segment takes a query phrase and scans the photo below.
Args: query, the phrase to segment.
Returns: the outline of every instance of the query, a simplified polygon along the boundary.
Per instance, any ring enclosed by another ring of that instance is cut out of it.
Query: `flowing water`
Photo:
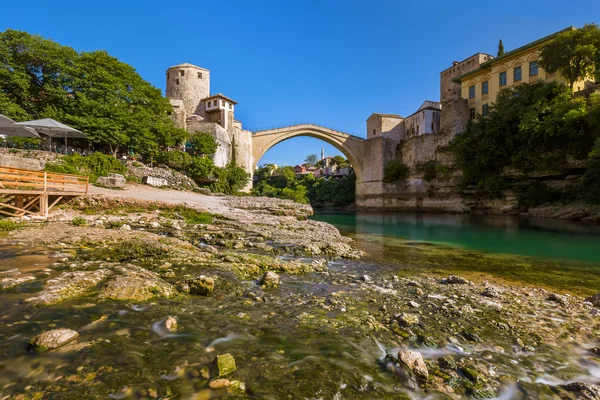
[[[70,270],[87,268],[80,262],[60,262],[46,249],[25,249],[17,243],[0,247],[0,275],[15,268],[37,279],[0,292],[0,399],[201,399],[224,398],[283,399],[446,399],[445,394],[420,389],[414,378],[385,359],[386,350],[395,355],[399,347],[419,350],[432,367],[440,357],[485,364],[490,370],[513,377],[487,397],[474,394],[486,383],[472,382],[461,373],[450,379],[444,371],[437,373],[454,386],[460,398],[530,399],[523,388],[555,398],[549,388],[579,379],[591,382],[600,382],[600,362],[587,359],[583,343],[552,347],[539,345],[534,354],[511,348],[513,337],[506,331],[491,332],[482,343],[471,343],[462,339],[459,346],[446,342],[450,324],[457,332],[471,327],[469,314],[439,314],[454,301],[437,293],[445,288],[433,285],[429,296],[417,297],[406,289],[392,290],[388,279],[396,274],[447,275],[454,272],[472,278],[495,279],[583,294],[592,293],[600,287],[600,228],[591,225],[498,217],[404,214],[316,214],[315,219],[332,223],[370,255],[360,261],[337,260],[329,263],[327,271],[300,275],[282,274],[282,284],[276,289],[262,290],[254,279],[239,278],[233,289],[208,297],[190,296],[174,299],[157,298],[143,303],[108,301],[90,295],[44,307],[34,307],[22,301],[40,291],[43,281]],[[387,326],[379,305],[388,304],[389,309],[405,310],[407,301],[415,298],[433,313],[423,311],[424,323],[404,339]],[[27,340],[41,332],[64,327],[79,331],[78,345],[39,354],[28,349]],[[245,383],[245,392],[207,388],[216,354],[233,353],[238,370],[226,378]],[[559,326],[568,318],[569,311],[555,310],[541,322],[546,330]],[[177,272],[191,276],[216,273],[198,264],[174,265]],[[180,328],[175,332],[167,332],[163,324],[168,315],[177,317]],[[368,286],[357,277],[369,273],[376,282]],[[502,315],[492,310],[489,316],[501,326]],[[492,345],[501,345],[506,351],[492,350]],[[514,380],[520,379],[518,396]],[[535,344],[534,338],[525,337],[526,342]],[[292,252],[281,258],[296,258]],[[479,311],[478,319],[489,315]]]
[[[531,219],[508,216],[486,216],[439,214],[400,213],[318,213],[312,218],[335,225],[342,233],[355,239],[358,247],[370,254],[368,258],[382,264],[394,264],[403,266],[406,271],[433,274],[459,273],[474,276],[483,276],[546,287],[581,294],[596,293],[600,287],[600,226],[578,222],[542,219]]]

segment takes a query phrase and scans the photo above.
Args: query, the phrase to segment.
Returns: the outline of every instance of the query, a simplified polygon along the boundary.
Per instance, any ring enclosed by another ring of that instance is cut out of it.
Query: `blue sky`
[[[190,2],[144,0],[106,0],[100,1],[42,0],[18,1],[0,0],[0,30],[11,28],[37,34],[83,51],[105,49],[112,55],[134,66],[145,79],[164,90],[166,69],[172,65],[189,62],[211,70],[211,89],[213,93],[221,92],[237,101],[236,116],[250,130],[311,122],[365,137],[365,121],[373,111],[409,115],[425,100],[439,100],[439,73],[451,65],[453,60],[461,60],[477,52],[496,53],[498,39],[502,38],[507,51],[571,25],[580,26],[588,22],[600,23],[600,2],[572,0],[567,3],[558,0],[530,1],[479,2],[469,8],[456,1],[430,1],[412,2],[387,0],[371,1],[339,0],[242,0]],[[323,142],[309,138],[295,138],[274,146],[259,163],[295,164],[303,161],[307,154],[319,154]],[[325,144],[326,155],[339,154],[334,148]]]

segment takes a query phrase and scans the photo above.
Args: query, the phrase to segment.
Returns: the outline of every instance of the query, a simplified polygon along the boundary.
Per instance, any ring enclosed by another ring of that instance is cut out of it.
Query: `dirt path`
[[[124,190],[113,190],[94,186],[90,186],[89,194],[101,194],[108,197],[131,198],[149,201],[157,201],[178,204],[184,204],[190,207],[218,214],[225,214],[234,211],[226,205],[225,197],[218,197],[208,196],[192,192],[188,192],[166,189],[160,189],[148,186],[140,185],[127,185]]]

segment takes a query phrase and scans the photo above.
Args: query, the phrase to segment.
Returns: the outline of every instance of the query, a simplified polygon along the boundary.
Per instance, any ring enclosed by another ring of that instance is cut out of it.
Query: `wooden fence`
[[[5,167],[0,167],[0,214],[19,217],[26,215],[37,215],[48,216],[48,211],[65,198],[80,196],[88,193],[89,183],[89,178],[85,176],[62,174]]]

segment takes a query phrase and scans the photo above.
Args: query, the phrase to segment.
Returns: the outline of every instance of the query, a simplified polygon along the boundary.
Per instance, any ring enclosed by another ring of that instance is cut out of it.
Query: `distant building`
[[[500,90],[526,82],[531,83],[539,81],[550,82],[556,82],[568,84],[567,80],[558,72],[551,74],[545,71],[539,64],[540,54],[542,46],[553,39],[559,34],[577,28],[569,27],[513,50],[495,58],[491,57],[488,61],[484,62],[475,69],[456,77],[452,80],[460,90],[461,97],[468,100],[469,118],[474,119],[477,114],[486,115],[490,104],[494,103]],[[573,91],[583,90],[595,85],[593,80],[582,80],[574,83]]]
[[[417,111],[409,116],[403,121],[405,134],[405,138],[429,134],[435,134],[440,132],[440,117],[442,106],[440,102],[429,101],[425,101],[419,108]]]
[[[307,171],[305,166],[303,165],[296,165],[294,168],[294,172],[297,174],[306,173]]]

